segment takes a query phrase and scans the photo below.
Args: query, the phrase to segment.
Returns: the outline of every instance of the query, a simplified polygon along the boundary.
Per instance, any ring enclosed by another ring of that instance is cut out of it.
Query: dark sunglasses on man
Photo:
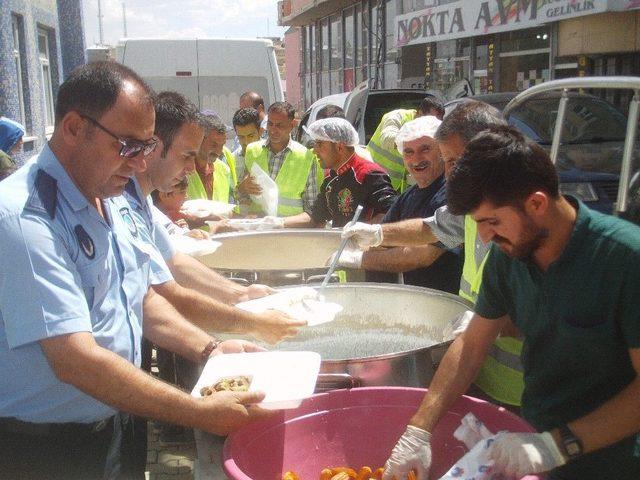
[[[135,157],[142,152],[145,157],[154,151],[159,140],[155,137],[150,140],[145,142],[134,139],[125,139],[120,137],[113,133],[97,121],[89,116],[83,114],[79,114],[83,119],[87,120],[118,141],[122,145],[119,152],[120,156],[130,159]]]

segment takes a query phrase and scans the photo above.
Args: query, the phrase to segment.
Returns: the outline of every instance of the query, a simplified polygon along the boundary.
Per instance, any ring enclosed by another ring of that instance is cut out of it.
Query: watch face
[[[574,441],[573,441],[565,443],[565,447],[567,454],[571,457],[578,455],[581,453],[581,449],[579,445]]]

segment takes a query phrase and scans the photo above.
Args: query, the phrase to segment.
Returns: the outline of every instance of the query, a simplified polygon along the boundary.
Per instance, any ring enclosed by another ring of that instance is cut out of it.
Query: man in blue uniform
[[[162,297],[149,290],[149,250],[135,238],[137,231],[126,212],[112,216],[111,198],[120,195],[131,176],[145,168],[145,156],[155,149],[153,93],[134,72],[113,62],[99,62],[76,69],[58,90],[54,136],[38,156],[0,185],[0,334],[0,449],[8,460],[0,464],[0,478],[124,479],[132,471],[131,421],[128,412],[224,434],[251,419],[266,415],[261,409],[245,406],[260,400],[261,394],[227,394],[198,399],[156,380],[139,370],[141,336],[195,361],[214,354],[253,348],[250,344],[234,341],[220,343],[179,316]]]

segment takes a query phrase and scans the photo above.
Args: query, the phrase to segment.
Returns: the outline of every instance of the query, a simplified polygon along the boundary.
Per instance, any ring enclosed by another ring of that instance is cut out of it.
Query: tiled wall
[[[21,41],[22,79],[24,95],[27,135],[38,138],[34,141],[25,143],[24,152],[15,156],[17,162],[22,162],[40,150],[46,140],[45,133],[45,116],[41,69],[38,52],[38,27],[43,28],[50,32],[49,39],[50,62],[53,96],[55,101],[58,88],[64,77],[74,66],[84,63],[84,36],[82,25],[81,0],[2,0],[2,9],[0,9],[0,113],[10,118],[16,119],[20,117],[19,95],[13,48],[12,15],[17,14],[22,18],[23,34]]]

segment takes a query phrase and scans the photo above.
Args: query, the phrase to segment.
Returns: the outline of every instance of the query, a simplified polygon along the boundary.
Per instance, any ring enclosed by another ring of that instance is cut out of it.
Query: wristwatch
[[[583,451],[583,447],[582,443],[573,433],[567,425],[559,426],[559,432],[564,452],[569,459],[573,459],[582,455]]]
[[[213,352],[215,350],[216,350],[222,341],[212,339],[205,347],[201,353],[201,359],[203,363],[207,361]]]

